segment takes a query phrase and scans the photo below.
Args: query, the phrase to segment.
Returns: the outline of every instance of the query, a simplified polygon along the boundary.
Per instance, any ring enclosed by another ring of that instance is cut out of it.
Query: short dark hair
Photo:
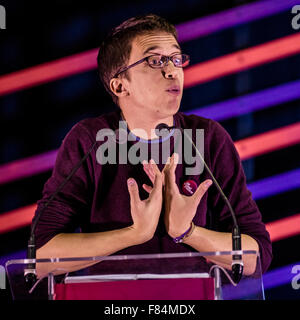
[[[118,105],[118,98],[110,89],[110,80],[118,71],[122,67],[127,64],[131,53],[132,41],[138,36],[153,32],[160,31],[172,34],[178,42],[176,27],[165,19],[154,14],[149,14],[147,15],[134,17],[127,20],[112,30],[107,37],[102,43],[100,47],[97,59],[100,78],[107,92],[111,95],[114,102]],[[127,76],[126,72],[124,72],[123,76]]]

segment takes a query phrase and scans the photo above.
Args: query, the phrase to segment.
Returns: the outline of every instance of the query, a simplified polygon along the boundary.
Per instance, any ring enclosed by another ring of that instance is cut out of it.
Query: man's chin
[[[174,115],[179,111],[180,107],[180,102],[178,101],[166,101],[166,102],[159,104],[161,105],[156,105],[155,112],[158,117],[159,115],[159,118],[164,118],[169,117]]]
[[[164,107],[164,111],[170,114],[170,115],[174,115],[175,114],[179,111],[180,106],[181,105],[177,103],[175,104],[174,102],[173,104],[169,104],[165,109]]]

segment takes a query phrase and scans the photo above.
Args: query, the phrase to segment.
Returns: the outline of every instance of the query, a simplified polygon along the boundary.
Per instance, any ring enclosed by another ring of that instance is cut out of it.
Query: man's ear
[[[122,80],[117,78],[114,78],[110,80],[110,88],[113,93],[117,96],[119,97],[123,97],[128,95],[128,92]]]

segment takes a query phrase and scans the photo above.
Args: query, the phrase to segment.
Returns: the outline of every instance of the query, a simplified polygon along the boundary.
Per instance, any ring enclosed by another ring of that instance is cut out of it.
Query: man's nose
[[[165,67],[163,67],[162,72],[163,76],[168,79],[172,79],[178,77],[178,73],[180,70],[180,68],[175,67],[172,61],[170,59]]]

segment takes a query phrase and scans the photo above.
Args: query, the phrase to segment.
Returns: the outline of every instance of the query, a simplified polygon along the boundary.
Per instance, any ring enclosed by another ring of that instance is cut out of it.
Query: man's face
[[[124,84],[128,92],[126,105],[135,112],[139,112],[144,116],[148,115],[156,119],[169,117],[175,114],[179,109],[183,91],[184,74],[182,68],[175,67],[173,62],[169,61],[165,67],[157,69],[151,68],[146,61],[135,66],[128,70],[129,80],[124,79]],[[134,39],[132,43],[132,48],[129,60],[127,65],[130,65],[145,57],[155,54],[161,54],[167,56],[182,52],[174,36],[167,33],[156,33],[139,36]]]

